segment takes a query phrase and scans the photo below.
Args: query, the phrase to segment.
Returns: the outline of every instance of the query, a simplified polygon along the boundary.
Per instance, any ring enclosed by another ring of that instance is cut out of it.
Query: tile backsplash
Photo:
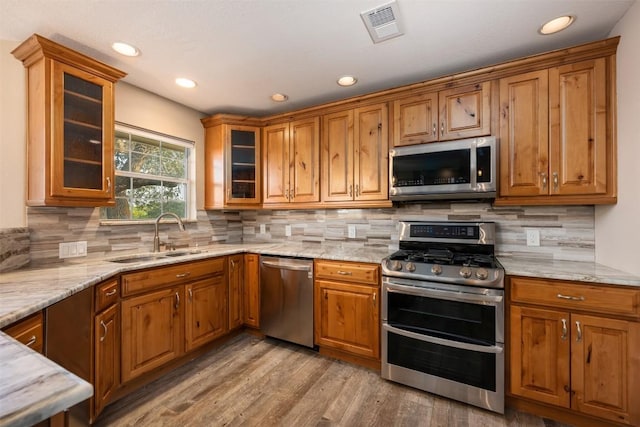
[[[430,220],[495,221],[497,232],[497,251],[499,255],[519,255],[547,259],[595,261],[594,206],[493,207],[490,203],[470,202],[440,202],[419,204],[405,204],[383,209],[263,210],[239,211],[198,211],[197,221],[186,224],[186,232],[180,232],[175,224],[160,224],[161,241],[169,241],[178,246],[208,245],[212,243],[259,243],[292,241],[312,245],[320,244],[342,248],[359,247],[374,247],[395,250],[398,246],[398,220]],[[117,256],[119,251],[130,250],[150,251],[153,245],[153,224],[114,225],[101,225],[98,208],[71,208],[29,207],[28,212],[28,228],[21,231],[0,230],[1,253],[0,261],[11,265],[24,263],[25,255],[24,245],[27,241],[26,260],[31,259],[32,266],[64,263],[58,257],[59,242],[87,241],[89,257]],[[526,229],[537,229],[540,235],[540,247],[526,245]],[[349,226],[355,229],[355,238],[348,238]],[[290,237],[285,234],[290,227]]]
[[[30,250],[29,232],[27,228],[11,228],[0,230],[0,272],[9,271],[23,266],[29,263],[30,259],[29,248]]]

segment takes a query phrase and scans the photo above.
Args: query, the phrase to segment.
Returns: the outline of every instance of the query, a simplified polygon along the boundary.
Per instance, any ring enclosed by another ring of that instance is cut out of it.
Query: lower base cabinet
[[[242,309],[243,324],[252,328],[260,328],[260,300],[259,265],[260,257],[256,254],[244,254],[244,272],[242,293],[243,311]]]
[[[227,333],[227,286],[224,275],[219,275],[208,279],[185,285],[185,300],[185,350],[190,351],[216,339]]]
[[[515,277],[510,279],[511,303],[509,313],[510,335],[510,394],[534,402],[567,409],[567,417],[586,415],[622,425],[640,425],[640,317],[640,291],[633,288],[622,288]],[[580,425],[580,419],[572,422]]]
[[[379,362],[380,358],[379,286],[380,280],[379,265],[369,264],[317,260],[315,266],[314,299],[314,339],[316,345],[348,354]]]
[[[94,410],[95,416],[101,413],[104,408],[112,399],[120,383],[120,336],[118,333],[120,324],[119,307],[114,304],[95,316],[94,325],[94,349],[95,353],[94,357],[95,361],[94,388]]]

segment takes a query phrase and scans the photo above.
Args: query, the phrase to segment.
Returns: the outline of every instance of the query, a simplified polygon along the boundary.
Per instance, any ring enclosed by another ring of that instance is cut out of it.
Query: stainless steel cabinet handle
[[[580,342],[582,338],[582,332],[581,325],[579,321],[574,322],[576,323],[577,333],[576,342]]]
[[[584,301],[586,297],[582,296],[577,296],[579,297],[573,296],[565,295],[558,293],[557,296],[557,298],[562,299],[574,301]]]
[[[108,329],[106,324],[101,319],[100,324],[102,326],[104,333],[100,338],[100,342],[103,342],[106,337],[107,333],[108,333]]]
[[[178,291],[177,293],[176,291],[175,296],[176,302],[174,308],[175,306],[175,310],[177,310],[179,309],[180,299]]]
[[[192,290],[190,287],[188,290],[189,298],[190,301],[194,300],[193,299],[193,295]]]
[[[547,174],[544,172],[541,173],[542,181],[542,189],[545,190],[546,190],[547,186]]]
[[[292,200],[295,198],[295,191],[293,188],[290,193],[290,196]]]
[[[339,270],[339,271],[336,272],[340,275],[347,275],[351,276],[352,274],[352,272]]]
[[[286,189],[285,193],[285,197],[288,201],[290,198],[289,193],[289,189]]]
[[[359,189],[359,184],[356,184],[355,189],[355,196],[358,197],[360,192]]]
[[[107,183],[107,190],[105,191],[110,192],[111,190],[111,179],[110,177],[106,177]]]
[[[441,122],[441,136],[445,135],[444,134],[444,122]]]
[[[288,264],[274,263],[267,261],[262,261],[262,265],[278,269],[290,270],[299,271],[311,271],[312,266],[302,265],[296,265]]]
[[[552,177],[553,175],[553,181],[554,191],[558,191],[559,182],[558,178],[558,174],[557,172],[553,172]]]
[[[353,197],[353,186],[351,185],[349,185],[349,197]]]
[[[377,294],[375,291],[373,294],[373,305],[375,308],[376,304],[376,300]]]
[[[184,272],[186,273],[176,274],[176,278],[184,278],[189,276],[190,274],[190,272]]]
[[[232,197],[231,188],[228,188],[227,191],[227,199],[231,199]]]
[[[110,291],[105,293],[105,296],[112,296],[116,294],[117,290],[118,289],[114,289]]]
[[[562,320],[561,318],[562,326],[562,332],[561,339],[566,341],[568,332],[567,324],[567,320],[563,318]]]
[[[232,270],[236,269],[235,268],[235,260],[231,259],[233,260],[230,260]]]
[[[36,343],[37,339],[35,335],[32,335],[28,342],[24,344],[29,347]]]
[[[433,128],[432,132],[434,137],[436,136],[437,128],[437,127],[436,123],[433,123]]]

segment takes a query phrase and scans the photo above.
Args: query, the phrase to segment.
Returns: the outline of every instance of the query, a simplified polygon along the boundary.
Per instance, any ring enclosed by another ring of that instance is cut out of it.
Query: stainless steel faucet
[[[180,217],[174,213],[170,212],[166,212],[158,216],[155,220],[155,228],[154,241],[153,252],[159,252],[160,248],[160,243],[158,226],[160,219],[166,216],[172,216],[177,220],[180,231],[185,231],[184,225]]]

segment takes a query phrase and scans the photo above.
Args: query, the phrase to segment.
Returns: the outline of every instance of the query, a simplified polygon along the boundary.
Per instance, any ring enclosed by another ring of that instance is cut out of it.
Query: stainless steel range
[[[401,222],[399,250],[383,260],[382,323],[382,377],[430,392],[504,414],[504,271],[495,257],[495,224],[490,222]]]

